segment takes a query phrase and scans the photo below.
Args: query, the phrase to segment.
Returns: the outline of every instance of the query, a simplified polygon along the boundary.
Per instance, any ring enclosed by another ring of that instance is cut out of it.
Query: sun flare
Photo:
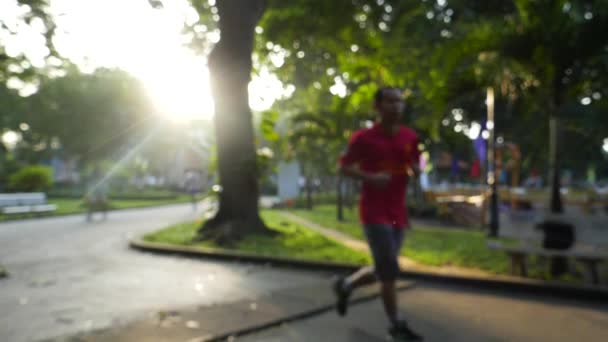
[[[51,10],[56,26],[53,42],[59,53],[77,65],[85,72],[91,72],[99,67],[123,69],[142,81],[158,113],[174,122],[188,122],[194,120],[208,120],[213,117],[214,109],[210,86],[206,57],[198,55],[186,46],[187,37],[183,32],[184,25],[196,23],[200,17],[187,0],[166,1],[163,9],[152,9],[146,0],[86,0],[51,0]],[[292,85],[284,85],[267,67],[257,65],[258,71],[249,86],[250,106],[255,112],[269,109],[276,100],[291,95],[296,88]],[[5,43],[12,54],[23,53],[31,58],[33,62],[39,59],[43,61],[48,52],[43,42],[41,29],[33,29]],[[19,11],[20,5],[14,0],[6,0],[11,3],[4,10]],[[16,89],[28,86],[12,80],[11,86]],[[217,36],[219,32],[209,32],[209,35]],[[28,89],[21,89],[22,94]],[[278,53],[277,58],[282,59]]]

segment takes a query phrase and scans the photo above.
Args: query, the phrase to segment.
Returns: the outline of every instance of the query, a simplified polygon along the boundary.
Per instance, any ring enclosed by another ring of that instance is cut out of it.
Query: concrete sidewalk
[[[401,282],[399,297],[401,311],[415,329],[426,337],[426,341],[570,341],[574,340],[603,341],[608,337],[608,308],[605,303],[572,296],[563,299],[555,295],[555,289],[534,281],[519,279],[510,286],[497,282],[499,277],[477,273],[473,278],[484,281],[455,281],[457,276],[466,277],[472,274],[465,269],[425,267],[403,260],[405,267],[417,272],[429,272],[428,278],[407,275],[406,282]],[[285,286],[272,292],[239,300],[222,299],[223,304],[190,306],[154,314],[145,319],[78,336],[67,336],[68,341],[175,341],[194,342],[234,340],[245,341],[386,341],[387,322],[380,303],[377,299],[377,286],[360,289],[355,293],[349,316],[344,319],[334,313],[334,298],[331,288],[332,273],[318,272],[314,281],[289,287]],[[365,243],[288,213],[283,213],[289,218],[354,249],[368,251]],[[249,283],[244,280],[234,285],[246,291]],[[440,276],[441,272],[454,278]],[[534,285],[535,291],[530,291],[530,285]],[[516,291],[520,287],[528,289]]]
[[[334,296],[331,290],[331,281],[328,276],[327,280],[311,285],[290,288],[276,291],[264,296],[220,305],[212,305],[184,308],[166,312],[161,312],[146,319],[120,326],[79,335],[67,337],[68,341],[105,341],[109,342],[132,341],[181,341],[198,342],[223,340],[231,336],[237,336],[270,328],[289,322],[322,314],[334,315]],[[377,298],[377,287],[367,287],[358,292],[352,299],[353,303],[360,303]],[[404,290],[411,287],[411,283],[399,282],[400,289]]]
[[[416,282],[415,286],[399,292],[399,304],[402,316],[407,320],[412,329],[424,336],[425,341],[552,341],[575,341],[602,342],[608,340],[608,308],[602,303],[592,304],[552,299],[546,297],[517,295],[501,292]],[[237,338],[238,341],[255,342],[327,341],[338,342],[378,342],[390,340],[387,333],[388,326],[380,301],[371,301],[351,306],[347,317],[342,318],[331,312],[286,324],[257,333]]]
[[[351,303],[348,316],[343,318],[338,316],[333,309],[334,297],[329,289],[330,279],[310,286],[296,287],[274,292],[269,295],[216,306],[202,306],[161,313],[141,321],[85,335],[71,336],[57,341],[145,341],[156,342],[173,341],[194,342],[217,341],[254,341],[258,342],[287,341],[376,342],[387,341],[387,322],[380,302],[376,297],[376,286],[357,290]],[[408,320],[412,328],[423,335],[427,341],[605,341],[608,336],[608,308],[605,303],[560,299],[542,295],[515,294],[494,289],[483,289],[421,281],[411,282],[402,282],[399,294],[400,315]]]
[[[0,279],[0,342],[15,342],[35,341],[115,326],[145,318],[159,311],[185,307],[225,303],[264,296],[277,290],[315,284],[328,277],[322,272],[270,268],[261,263],[243,262],[222,262],[207,259],[203,261],[179,256],[142,253],[127,247],[131,238],[181,222],[191,222],[201,218],[201,211],[195,212],[190,204],[121,211],[113,214],[105,221],[86,222],[82,215],[0,223],[0,263],[10,272],[7,278]]]

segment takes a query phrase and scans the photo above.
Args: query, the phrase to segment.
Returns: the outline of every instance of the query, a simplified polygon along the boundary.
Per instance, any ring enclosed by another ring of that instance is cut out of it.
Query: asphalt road
[[[0,279],[0,341],[14,342],[38,340],[101,328],[143,318],[161,311],[185,306],[218,304],[256,297],[277,289],[318,281],[321,276],[311,273],[272,269],[267,267],[232,263],[212,262],[156,255],[130,250],[127,245],[129,238],[179,222],[194,220],[201,217],[201,207],[196,214],[189,204],[145,209],[111,212],[107,220],[98,219],[92,223],[86,223],[84,215],[0,223],[0,261],[10,273],[10,278]]]
[[[15,342],[37,340],[119,325],[143,319],[162,311],[254,299],[274,291],[327,281],[327,274],[296,271],[243,264],[205,261],[143,253],[131,250],[127,246],[128,238],[178,222],[193,220],[202,216],[188,205],[112,212],[107,221],[86,222],[83,215],[4,223],[0,224],[0,262],[10,271],[10,277],[0,280],[0,341]],[[608,304],[593,303],[503,292],[419,281],[399,295],[402,312],[414,328],[425,336],[428,341],[608,341]],[[239,341],[386,341],[386,322],[379,300],[353,306],[347,319],[338,318],[333,312],[240,338]]]
[[[528,295],[417,281],[412,288],[402,291],[399,296],[400,312],[414,330],[423,335],[426,341],[578,341],[599,342],[608,341],[608,305],[604,303],[595,303],[558,299],[547,296]],[[380,342],[388,340],[387,329],[388,325],[379,300],[368,302],[353,306],[346,318],[341,318],[332,312],[311,318],[290,323],[252,335],[236,338],[242,342],[284,342],[307,341],[358,342]]]

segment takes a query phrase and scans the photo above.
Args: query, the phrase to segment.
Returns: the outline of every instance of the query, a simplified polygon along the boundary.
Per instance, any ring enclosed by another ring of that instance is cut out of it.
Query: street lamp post
[[[496,163],[495,159],[496,151],[495,123],[494,116],[494,93],[493,88],[489,87],[487,90],[486,105],[487,103],[487,122],[486,126],[490,134],[489,138],[488,157],[488,170],[487,179],[490,195],[490,230],[489,235],[492,237],[498,237],[499,222],[497,186]]]

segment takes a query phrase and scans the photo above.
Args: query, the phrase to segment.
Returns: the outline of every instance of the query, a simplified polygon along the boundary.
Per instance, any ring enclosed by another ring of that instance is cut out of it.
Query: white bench
[[[3,215],[24,215],[32,213],[37,214],[49,213],[57,210],[57,206],[53,204],[48,204],[45,193],[12,193],[8,194],[0,194],[0,210]]]

